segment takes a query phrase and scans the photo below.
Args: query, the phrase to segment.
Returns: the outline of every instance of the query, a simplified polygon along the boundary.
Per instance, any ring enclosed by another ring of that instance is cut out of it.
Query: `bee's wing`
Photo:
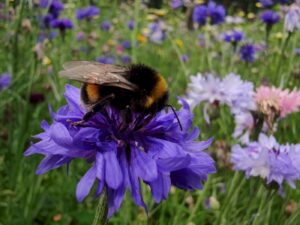
[[[66,78],[83,82],[110,86],[114,86],[122,88],[133,91],[137,89],[136,85],[127,80],[124,76],[127,70],[126,67],[119,66],[94,62],[84,61],[70,61],[72,62],[67,62],[63,64],[64,70],[59,72],[59,75]]]

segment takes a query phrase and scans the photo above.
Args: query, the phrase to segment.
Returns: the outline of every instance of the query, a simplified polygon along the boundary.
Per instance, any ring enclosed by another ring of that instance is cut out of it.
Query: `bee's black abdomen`
[[[149,94],[156,84],[158,78],[157,76],[157,72],[153,69],[145,65],[141,64],[135,64],[130,66],[128,71],[127,76],[129,81],[135,84],[141,89],[142,89],[146,90]]]

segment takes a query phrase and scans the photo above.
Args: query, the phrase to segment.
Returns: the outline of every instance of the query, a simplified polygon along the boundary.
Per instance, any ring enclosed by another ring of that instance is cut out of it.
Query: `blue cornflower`
[[[148,25],[149,32],[146,34],[150,41],[154,43],[161,44],[166,38],[166,25],[164,21],[160,20],[153,22]]]
[[[78,9],[77,8],[76,14],[76,18],[79,20],[88,19],[88,20],[98,15],[99,15],[100,11],[100,9],[98,7],[94,6],[87,6],[89,7]]]
[[[296,56],[300,56],[300,48],[296,48],[295,51]]]
[[[241,60],[245,61],[246,62],[254,62],[256,58],[256,49],[254,45],[250,44],[246,44],[242,46],[241,46],[240,50],[240,54]]]
[[[104,31],[109,31],[111,27],[111,23],[108,21],[103,21],[101,24],[101,29]]]
[[[52,21],[51,20],[50,26],[53,28],[57,28],[61,31],[63,32],[67,29],[71,29],[73,28],[73,24],[72,21],[66,18],[62,18],[64,19],[56,19]]]
[[[172,111],[162,111],[158,113],[149,121],[149,115],[137,114],[132,114],[132,122],[126,125],[119,111],[108,105],[95,115],[83,126],[72,126],[71,122],[80,121],[86,112],[80,102],[80,90],[67,84],[65,95],[68,104],[60,108],[57,113],[50,112],[55,122],[49,124],[44,120],[41,125],[45,132],[34,136],[41,140],[34,144],[25,152],[25,156],[42,153],[45,157],[37,168],[37,174],[42,174],[69,163],[76,158],[84,159],[90,164],[90,168],[81,179],[77,185],[76,196],[80,203],[88,195],[93,185],[97,185],[96,192],[96,197],[100,195],[104,187],[106,187],[108,200],[109,212],[109,217],[120,207],[127,187],[134,202],[138,205],[146,208],[141,191],[141,181],[150,187],[153,198],[157,202],[167,198],[172,185],[182,189],[190,190],[201,189],[203,181],[207,179],[208,174],[215,173],[214,161],[204,150],[211,145],[212,139],[200,142],[196,140],[199,135],[198,127],[191,129],[193,116],[186,102],[180,100],[183,106],[177,113],[183,127],[182,132]]]
[[[231,30],[233,31],[229,31],[223,34],[223,40],[226,42],[233,43],[237,43],[243,40],[245,36],[243,32],[238,30]]]
[[[280,15],[276,12],[271,10],[267,10],[263,12],[260,18],[262,22],[263,22],[268,26],[272,26],[277,23],[278,23],[280,19]]]
[[[120,44],[126,49],[132,48],[131,47],[131,42],[127,40],[124,41]]]
[[[132,20],[128,21],[128,24],[127,25],[130,30],[133,30],[135,26],[135,22]]]
[[[207,7],[204,5],[199,5],[195,6],[193,13],[193,22],[197,24],[204,25],[206,24],[207,12]]]
[[[55,19],[53,15],[51,14],[47,14],[41,17],[41,22],[40,24],[41,28],[48,28],[50,27],[50,23]]]
[[[10,86],[11,82],[11,75],[8,73],[4,73],[0,75],[0,91],[4,90],[5,89]]]
[[[210,119],[208,113],[208,109],[212,106],[218,106],[224,104],[230,107],[232,113],[236,114],[242,111],[247,111],[255,109],[254,94],[253,85],[251,82],[243,81],[240,76],[233,73],[228,74],[223,80],[211,74],[204,75],[199,73],[195,76],[191,76],[191,80],[188,86],[188,91],[186,95],[186,99],[192,109],[199,105],[200,103],[204,103],[204,107],[203,111],[205,120],[209,123]]]
[[[121,60],[122,64],[130,64],[132,61],[131,57],[127,55],[123,55],[122,57],[121,55]]]
[[[188,55],[184,54],[182,54],[180,58],[182,62],[188,62],[189,60],[189,59]]]
[[[216,25],[224,22],[226,13],[225,10],[225,8],[221,5],[217,5],[215,2],[211,1],[210,1],[207,6],[205,5],[198,5],[194,8],[193,15],[193,19],[194,23],[201,25],[205,25],[208,20],[209,18],[209,20],[212,25]]]
[[[41,0],[40,3],[40,7],[45,8],[49,7],[48,13],[52,15],[54,18],[58,18],[58,17],[60,13],[64,8],[63,2],[62,4],[59,0]]]
[[[300,179],[300,145],[288,145],[290,144],[282,145],[278,144],[275,138],[272,136],[269,137],[262,133],[259,136],[258,142],[253,142],[249,143],[246,147],[242,147],[238,145],[233,146],[232,151],[232,161],[235,170],[245,171],[247,178],[251,176],[258,176],[266,180],[268,184],[276,182],[281,189],[282,184],[285,180],[292,188],[296,188],[295,181]]]
[[[263,7],[269,7],[273,6],[274,2],[271,0],[259,0],[259,1]]]
[[[182,0],[171,0],[170,6],[174,9],[177,9],[183,7],[181,6],[185,6],[184,5]]]
[[[112,57],[101,56],[97,58],[96,57],[96,61],[101,63],[108,64],[115,64],[115,57],[111,56]]]

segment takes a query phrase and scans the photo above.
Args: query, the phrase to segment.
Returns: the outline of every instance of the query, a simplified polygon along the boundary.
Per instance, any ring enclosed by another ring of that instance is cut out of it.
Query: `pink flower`
[[[263,114],[268,114],[273,113],[277,114],[282,118],[286,117],[289,114],[298,111],[300,106],[300,91],[296,90],[291,91],[291,92],[287,89],[283,90],[279,88],[274,87],[260,86],[257,90],[256,92],[255,99],[259,109]]]

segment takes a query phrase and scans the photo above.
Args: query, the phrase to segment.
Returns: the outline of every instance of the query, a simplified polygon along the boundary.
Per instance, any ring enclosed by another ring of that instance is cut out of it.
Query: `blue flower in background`
[[[124,56],[121,56],[121,60],[122,64],[130,64],[132,61],[131,57],[126,55],[122,55]]]
[[[111,27],[111,23],[108,21],[104,21],[100,24],[102,25],[100,26],[103,31],[109,31]]]
[[[208,175],[215,172],[214,160],[203,150],[210,146],[212,139],[200,142],[196,140],[200,134],[198,128],[191,129],[193,116],[186,102],[180,100],[183,106],[177,113],[183,127],[181,131],[175,117],[174,113],[162,111],[155,115],[150,122],[146,123],[149,115],[133,114],[132,122],[124,127],[124,122],[119,111],[109,106],[105,107],[102,112],[97,113],[85,126],[73,126],[69,123],[81,120],[86,111],[80,104],[80,90],[67,84],[65,95],[68,104],[60,108],[56,114],[51,112],[54,121],[51,125],[44,121],[41,125],[45,132],[34,136],[41,140],[33,145],[25,152],[25,156],[42,153],[45,157],[37,168],[37,174],[42,174],[69,163],[73,160],[78,158],[87,160],[90,164],[90,169],[86,172],[77,185],[76,196],[81,203],[88,194],[97,180],[96,197],[100,195],[105,185],[107,191],[110,216],[120,207],[127,187],[134,202],[138,205],[146,208],[141,191],[140,181],[150,186],[153,197],[156,203],[167,198],[171,185],[188,190],[202,189],[202,183],[206,180]]]
[[[205,25],[206,23],[207,14],[208,14],[207,10],[207,6],[203,5],[196,5],[193,12],[193,22],[201,25]]]
[[[200,25],[205,25],[209,20],[210,24],[215,25],[220,24],[224,22],[226,13],[225,8],[221,5],[217,5],[215,2],[211,1],[210,1],[207,6],[205,5],[198,5],[194,8],[193,15],[193,22]]]
[[[92,18],[93,17],[98,16],[100,12],[100,9],[98,7],[94,6],[87,6],[89,7],[78,9],[77,8],[76,14],[76,18],[79,20],[88,19],[88,20]]]
[[[258,176],[266,180],[267,184],[274,183],[274,182],[278,184],[281,189],[282,184],[285,180],[292,188],[296,188],[295,181],[300,179],[300,145],[281,145],[277,143],[276,139],[272,136],[269,137],[261,133],[259,136],[258,142],[254,142],[250,143],[244,148],[239,145],[233,146],[232,151],[232,158],[231,160],[234,165],[234,170],[244,171],[248,179],[251,176]]]
[[[129,29],[129,30],[133,30],[135,26],[135,22],[133,20],[129,20],[131,21],[128,21],[127,25]]]
[[[279,22],[280,18],[280,15],[276,12],[271,10],[267,10],[263,12],[260,18],[262,22],[269,26],[271,26]]]
[[[11,79],[12,79],[10,74],[8,73],[4,73],[0,75],[0,91],[1,91],[9,87],[11,83]]]
[[[188,55],[184,54],[182,54],[180,58],[182,62],[188,62],[189,60],[189,59]]]
[[[246,44],[242,46],[241,45],[240,52],[240,56],[242,61],[249,62],[254,62],[256,58],[256,49],[254,45],[250,44]]]
[[[131,47],[131,41],[126,40],[122,42],[121,45],[126,49],[132,48]]]
[[[53,14],[51,15],[55,18],[59,18],[58,17],[60,13],[64,8],[63,2],[62,4],[59,0],[41,0],[40,3],[40,7],[45,8],[49,7],[48,13]]]
[[[274,2],[271,0],[259,0],[259,1],[263,7],[269,7],[273,6]]]
[[[244,39],[245,35],[242,31],[236,30],[231,30],[233,31],[229,31],[223,34],[223,40],[226,42],[232,43],[236,43],[240,42]]]
[[[51,22],[50,24],[52,28],[57,28],[61,31],[65,31],[67,29],[71,29],[73,28],[73,24],[72,21],[66,18],[62,18],[64,19],[56,19],[52,21]]]
[[[300,30],[300,6],[294,4],[290,6],[286,15],[285,14],[285,18],[284,25],[285,31],[290,32],[294,32],[298,30]]]
[[[300,56],[300,48],[296,48],[295,51],[296,56]]]
[[[160,44],[166,39],[166,25],[164,21],[160,20],[159,21],[153,22],[148,25],[149,33],[148,31],[147,36],[151,42],[155,43]]]
[[[115,57],[111,56],[113,57],[99,56],[101,57],[96,58],[96,61],[101,63],[108,64],[115,64]]]
[[[182,0],[171,0],[170,6],[174,9],[176,9],[180,8],[184,5]]]

